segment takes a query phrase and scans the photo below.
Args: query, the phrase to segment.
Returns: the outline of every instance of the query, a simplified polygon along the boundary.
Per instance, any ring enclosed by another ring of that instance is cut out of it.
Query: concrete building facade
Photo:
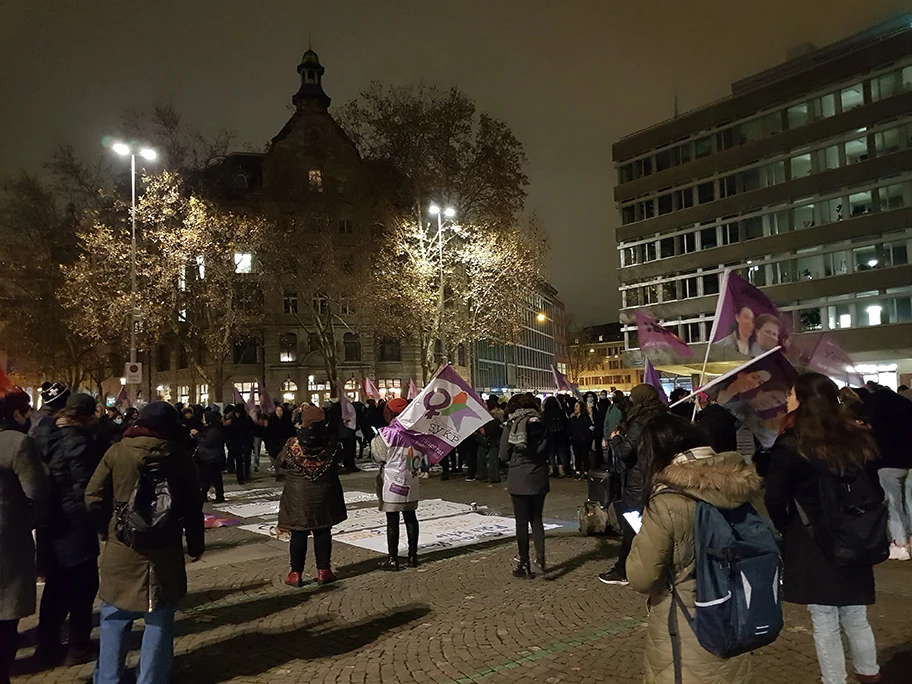
[[[626,349],[638,349],[633,313],[641,307],[689,343],[700,346],[710,334],[721,274],[730,267],[764,291],[792,319],[794,332],[832,331],[866,376],[893,385],[912,368],[912,35],[912,17],[905,16],[818,50],[805,45],[798,56],[776,67],[734,83],[731,96],[623,138],[612,147],[619,180],[614,193],[622,223],[616,235],[620,259],[621,318]]]

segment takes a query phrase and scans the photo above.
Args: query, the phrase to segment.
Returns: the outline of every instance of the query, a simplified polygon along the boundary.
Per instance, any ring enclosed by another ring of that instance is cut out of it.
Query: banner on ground
[[[788,394],[798,376],[797,372],[783,353],[780,347],[774,347],[737,368],[714,379],[699,390],[727,410],[752,432],[762,446],[769,449],[778,437],[781,418],[785,414]],[[691,399],[692,394],[680,401]]]
[[[756,357],[776,347],[790,348],[790,326],[788,320],[764,293],[734,272],[726,271],[718,301],[711,336],[712,349],[717,350],[729,349],[742,356]]]
[[[428,384],[399,416],[387,427],[381,429],[384,440],[390,447],[390,458],[397,452],[402,452],[401,457],[419,460],[423,454],[433,464],[438,463],[459,444],[492,419],[480,398],[449,364],[444,364]]]
[[[661,383],[660,375],[647,357],[645,364],[644,383],[652,386],[657,389],[660,398],[663,403],[668,404],[669,400]]]
[[[675,334],[661,325],[657,321],[641,310],[637,310],[636,319],[639,344],[644,355],[655,363],[661,364],[669,364],[693,357],[693,353],[689,346]]]

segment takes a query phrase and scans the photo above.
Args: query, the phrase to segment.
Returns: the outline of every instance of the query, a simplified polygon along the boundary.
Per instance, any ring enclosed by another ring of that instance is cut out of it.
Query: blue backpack
[[[695,609],[692,616],[671,582],[674,604],[681,610],[703,648],[720,658],[728,658],[768,645],[776,639],[783,626],[780,588],[782,573],[782,558],[772,528],[748,502],[735,509],[720,509],[681,490],[665,489],[655,495],[676,494],[696,501],[694,532],[696,571]],[[680,676],[680,644],[677,628],[677,611],[674,606],[669,612],[669,628],[672,639],[676,678]]]

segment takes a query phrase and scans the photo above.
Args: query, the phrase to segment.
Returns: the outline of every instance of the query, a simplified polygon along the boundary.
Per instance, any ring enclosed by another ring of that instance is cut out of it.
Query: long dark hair
[[[670,413],[659,413],[648,419],[643,428],[637,447],[638,464],[643,478],[643,507],[653,493],[655,476],[672,463],[676,455],[688,450],[709,445],[710,441],[707,435],[698,427],[680,417]]]
[[[877,447],[870,433],[858,425],[845,407],[840,406],[838,388],[832,380],[820,373],[809,373],[798,377],[793,390],[800,406],[790,416],[799,451],[804,458],[822,461],[832,471],[842,473],[854,467],[860,467],[878,457]]]
[[[545,399],[543,406],[543,420],[554,428],[555,424],[559,426],[566,425],[567,419],[566,415],[558,399],[554,396],[550,396]]]

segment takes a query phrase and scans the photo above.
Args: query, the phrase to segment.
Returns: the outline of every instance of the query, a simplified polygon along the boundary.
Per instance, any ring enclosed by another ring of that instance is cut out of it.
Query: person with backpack
[[[208,410],[203,413],[203,427],[201,431],[191,430],[190,434],[197,442],[195,457],[197,465],[203,501],[207,501],[209,492],[214,486],[215,492],[214,504],[224,503],[224,488],[222,471],[226,464],[225,447],[225,432],[217,412]]]
[[[322,408],[310,405],[301,412],[300,423],[295,436],[288,439],[276,462],[286,473],[280,504],[277,528],[290,532],[290,570],[284,584],[296,587],[302,587],[309,535],[313,537],[318,582],[325,585],[337,580],[331,569],[331,527],[347,519],[347,511],[337,466],[340,453],[340,434],[341,410],[333,411],[330,420]]]
[[[531,524],[536,553],[536,563],[541,573],[546,573],[543,509],[546,496],[550,488],[546,430],[538,409],[538,404],[534,395],[515,395],[508,406],[509,417],[503,427],[500,451],[500,460],[509,464],[507,487],[513,503],[519,561],[513,572],[514,577],[526,579],[534,578],[530,563],[529,528]]]
[[[176,607],[187,592],[187,579],[182,536],[186,538],[187,553],[195,562],[203,555],[205,547],[202,499],[190,451],[192,443],[185,429],[179,424],[177,411],[165,401],[154,401],[144,406],[135,422],[124,434],[123,439],[108,450],[92,476],[86,489],[86,506],[95,519],[99,533],[106,542],[100,566],[100,646],[93,684],[117,684],[123,680],[129,637],[133,622],[141,618],[145,623],[136,680],[137,684],[156,684],[169,681],[173,658],[174,618]]]
[[[751,680],[751,660],[747,651],[773,641],[782,624],[778,601],[779,553],[772,530],[749,503],[762,504],[762,482],[752,467],[736,452],[717,454],[708,445],[707,435],[683,418],[668,413],[655,416],[643,427],[638,446],[639,467],[643,478],[642,525],[633,542],[626,566],[630,586],[638,592],[649,596],[644,682],[651,684],[743,684]],[[735,538],[741,544],[753,543],[756,535],[760,554],[751,549],[750,563],[763,559],[764,563],[729,572],[728,565],[711,557],[700,541],[715,538],[713,545],[725,549],[727,562],[738,563],[738,555],[730,553]],[[766,608],[768,612],[746,613],[750,628],[746,641],[740,638],[738,627],[724,621],[743,605]],[[731,577],[741,586],[746,581],[754,587],[749,602],[737,595],[738,587],[728,584]],[[722,627],[706,633],[701,629],[710,622]],[[729,642],[721,645],[715,635],[727,636]],[[719,594],[706,595],[707,586]],[[729,530],[733,523],[737,537]],[[751,618],[762,619],[756,626]]]
[[[95,526],[85,505],[85,489],[109,444],[96,435],[96,400],[90,395],[76,392],[67,398],[64,409],[56,415],[56,430],[50,434],[42,458],[51,476],[51,493],[37,529],[39,568],[46,581],[39,612],[38,641],[35,658],[45,668],[63,663],[69,666],[90,662],[94,657],[91,645],[92,610],[99,583],[97,562],[99,547]],[[66,648],[61,643],[61,630],[68,615],[69,635]]]
[[[628,583],[626,572],[626,562],[634,537],[635,532],[623,514],[627,512],[642,510],[642,479],[638,465],[638,448],[640,437],[647,422],[654,417],[667,412],[667,407],[662,401],[656,388],[647,384],[640,384],[633,388],[630,395],[631,405],[623,421],[610,435],[610,445],[616,469],[621,473],[621,498],[616,505],[617,518],[622,529],[622,543],[618,558],[612,569],[597,576],[602,583],[624,585]]]
[[[881,681],[875,642],[865,609],[876,601],[873,565],[886,559],[889,553],[886,525],[887,516],[883,492],[872,469],[879,453],[869,430],[857,424],[839,404],[838,389],[830,379],[816,372],[800,376],[789,394],[782,432],[771,451],[769,470],[765,480],[767,509],[773,522],[784,538],[784,600],[808,606],[813,623],[814,637],[823,684],[841,684],[846,681],[846,666],[840,627],[846,632],[858,681],[866,684]]]

